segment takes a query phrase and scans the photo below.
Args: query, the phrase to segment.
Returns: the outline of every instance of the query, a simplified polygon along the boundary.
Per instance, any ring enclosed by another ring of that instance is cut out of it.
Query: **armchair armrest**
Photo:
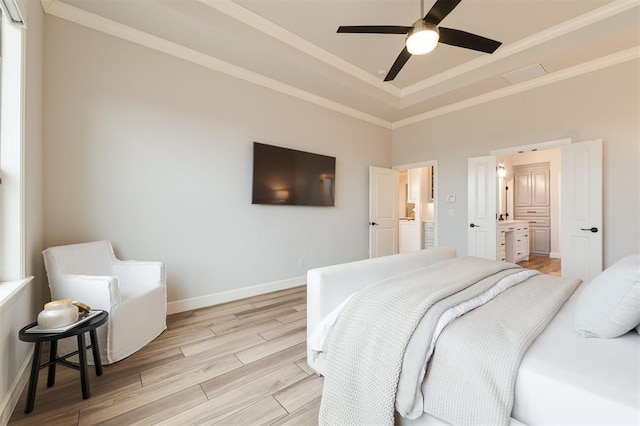
[[[119,280],[122,286],[134,285],[139,286],[166,286],[166,280],[164,264],[162,262],[130,261],[118,261],[112,262],[112,272]]]
[[[120,303],[121,299],[120,294],[119,281],[117,277],[113,276],[102,276],[80,275],[61,274],[56,277],[56,285],[52,289],[52,299],[70,298],[88,305],[93,309],[100,309],[110,312],[112,308]]]

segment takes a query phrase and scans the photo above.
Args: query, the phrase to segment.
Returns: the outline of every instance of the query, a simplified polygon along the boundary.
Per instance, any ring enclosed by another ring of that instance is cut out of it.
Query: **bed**
[[[574,308],[586,286],[581,284],[577,288],[530,346],[519,365],[513,391],[515,395],[509,424],[619,424],[640,424],[640,337],[634,329],[615,339],[585,338],[574,332]],[[308,365],[320,374],[327,375],[327,355],[318,351],[319,328],[326,327],[327,317],[345,302],[349,297],[372,284],[411,270],[435,267],[456,258],[455,249],[437,248],[316,269],[308,271],[307,298]],[[448,424],[430,414],[425,402],[425,411],[418,419],[411,420],[396,414],[396,423],[411,425],[437,425]]]

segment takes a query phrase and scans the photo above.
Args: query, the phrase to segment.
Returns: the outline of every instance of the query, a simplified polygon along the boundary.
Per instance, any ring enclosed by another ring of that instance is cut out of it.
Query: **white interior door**
[[[399,173],[397,170],[375,167],[369,167],[369,197],[370,202],[369,211],[370,245],[370,258],[379,257],[398,253],[398,231],[399,227],[398,206],[398,181]]]
[[[497,159],[496,155],[468,158],[468,255],[496,260],[497,228]]]
[[[586,281],[590,280],[602,270],[603,263],[602,234],[602,140],[595,140],[562,146],[561,204],[562,208],[561,221],[561,241],[562,265],[561,272],[562,276],[580,278]]]

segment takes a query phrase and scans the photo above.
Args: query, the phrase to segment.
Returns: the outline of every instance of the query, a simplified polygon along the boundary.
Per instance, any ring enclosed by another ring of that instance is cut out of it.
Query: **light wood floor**
[[[46,388],[46,369],[41,369],[34,411],[27,415],[23,413],[26,395],[25,389],[10,420],[9,425],[140,425],[233,424],[256,425],[316,425],[323,380],[309,369],[306,363],[306,288],[301,287],[216,306],[168,316],[168,330],[139,352],[113,365],[105,366],[103,376],[97,377],[90,366],[91,398],[82,401],[78,372],[61,366],[57,368],[56,384],[51,388]]]
[[[561,270],[561,259],[557,258],[551,258],[542,256],[530,255],[529,261],[521,262],[517,264],[528,269],[533,269],[538,270],[543,273],[556,276],[560,276]]]
[[[140,351],[124,360],[104,368],[104,374],[98,378],[90,367],[91,398],[82,401],[78,372],[61,366],[57,370],[57,379],[54,387],[46,388],[46,369],[41,370],[34,412],[24,415],[26,389],[10,420],[10,425],[142,425],[229,424],[262,425],[316,425],[323,380],[309,369],[306,363],[306,292],[304,286],[207,308],[168,316],[168,330]],[[560,260],[534,256],[519,265],[559,276]]]

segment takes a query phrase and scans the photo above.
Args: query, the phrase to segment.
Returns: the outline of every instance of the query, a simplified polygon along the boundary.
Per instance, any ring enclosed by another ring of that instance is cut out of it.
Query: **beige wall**
[[[491,150],[567,138],[572,138],[574,142],[602,138],[604,142],[604,254],[605,267],[627,254],[640,252],[640,131],[638,118],[640,114],[639,62],[635,60],[449,114],[393,130],[392,163],[396,165],[419,161],[439,160],[439,193],[442,200],[449,194],[456,194],[456,203],[439,203],[439,244],[455,246],[460,254],[467,253],[467,158],[489,154]],[[455,216],[447,216],[447,210],[453,208]]]
[[[390,166],[390,130],[360,121],[54,17],[45,16],[45,146],[44,183],[45,242],[47,246],[100,239],[111,239],[120,258],[164,260],[168,273],[168,300],[177,301],[303,276],[309,268],[368,257],[368,165]],[[251,205],[253,140],[337,157],[335,208]]]
[[[42,308],[42,301],[50,297],[41,251],[43,250],[43,79],[43,22],[44,16],[39,0],[28,0],[28,15],[26,70],[25,137],[25,216],[26,224],[25,228],[26,250],[25,262],[27,276],[34,276],[33,286],[36,290],[32,302],[38,313]]]

